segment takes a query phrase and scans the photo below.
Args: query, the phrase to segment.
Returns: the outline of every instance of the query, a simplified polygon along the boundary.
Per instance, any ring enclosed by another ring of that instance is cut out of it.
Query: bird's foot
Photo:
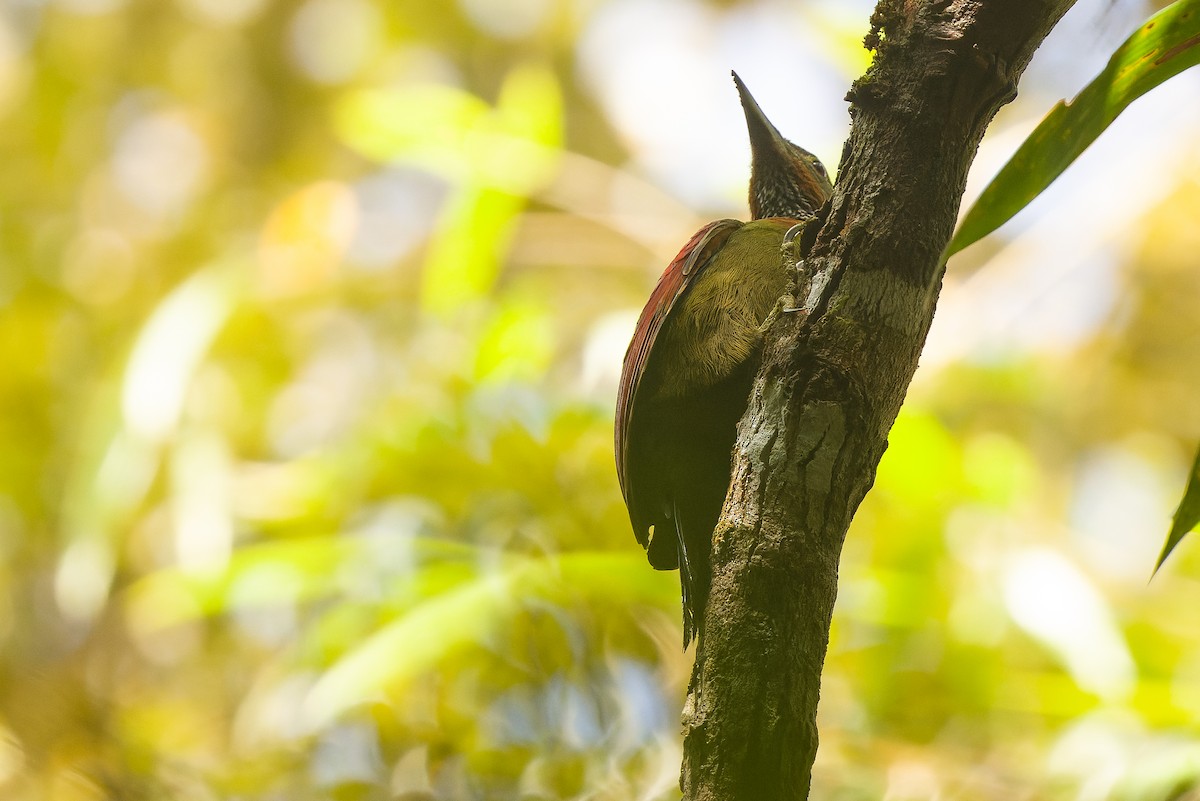
[[[784,260],[789,263],[797,264],[801,261],[799,251],[800,241],[800,237],[808,222],[802,222],[794,225],[786,232],[783,239],[782,248]]]
[[[765,335],[772,325],[777,321],[781,314],[795,313],[802,310],[796,304],[795,298],[790,293],[782,296],[778,299],[773,307],[761,324],[756,329],[760,335]]]
[[[781,248],[782,260],[784,269],[788,271],[788,292],[793,295],[800,294],[800,289],[803,285],[807,277],[807,270],[805,262],[800,252],[801,242],[801,236],[809,222],[805,221],[792,226],[785,234]],[[799,308],[790,308],[785,311],[794,312]]]

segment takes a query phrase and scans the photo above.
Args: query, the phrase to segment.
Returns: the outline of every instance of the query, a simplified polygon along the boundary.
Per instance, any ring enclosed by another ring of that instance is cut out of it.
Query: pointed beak
[[[740,77],[733,71],[732,76],[740,96],[746,120],[752,152],[752,159],[756,162],[773,157],[785,160],[788,151],[786,141],[775,127],[765,115]]]

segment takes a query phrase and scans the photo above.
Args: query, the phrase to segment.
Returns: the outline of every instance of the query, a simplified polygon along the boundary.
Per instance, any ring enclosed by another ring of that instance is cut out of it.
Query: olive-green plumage
[[[780,254],[784,234],[796,221],[783,218],[770,218],[744,224],[735,229],[681,298],[672,313],[671,324],[663,326],[656,339],[653,358],[666,369],[652,373],[663,382],[654,394],[669,398],[686,397],[716,384],[757,353],[762,341],[761,325],[787,287],[788,277]]]
[[[750,207],[754,221],[719,220],[699,231],[665,270],[642,313],[625,359],[617,406],[616,449],[618,472],[634,530],[654,568],[680,569],[683,594],[685,646],[699,629],[709,590],[711,537],[727,491],[737,424],[745,411],[753,379],[759,365],[763,323],[787,288],[789,276],[781,252],[786,231],[812,217],[833,191],[823,166],[813,155],[784,139],[770,123],[735,74],[747,121],[752,149]]]

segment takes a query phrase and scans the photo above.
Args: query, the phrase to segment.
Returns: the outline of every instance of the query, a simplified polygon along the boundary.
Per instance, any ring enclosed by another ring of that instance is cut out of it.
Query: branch
[[[779,321],[739,432],[732,483],[714,539],[712,589],[685,710],[682,788],[690,801],[770,801],[807,798],[817,746],[816,713],[842,544],[854,512],[871,485],[930,326],[944,267],[938,259],[952,232],[968,170],[984,132],[997,110],[1014,96],[1017,81],[1038,46],[1074,0],[881,0],[874,13],[868,43],[876,52],[874,64],[849,92],[853,124],[843,152],[837,187],[824,223],[805,232],[811,248],[803,264],[810,281],[805,312]]]

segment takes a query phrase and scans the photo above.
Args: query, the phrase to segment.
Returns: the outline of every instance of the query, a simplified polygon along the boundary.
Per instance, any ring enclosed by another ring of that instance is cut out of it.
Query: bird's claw
[[[799,262],[799,254],[797,251],[800,236],[805,227],[806,223],[797,223],[788,229],[783,238],[782,248],[785,259],[790,262]]]
[[[790,267],[793,272],[789,276],[787,293],[779,298],[767,316],[756,330],[763,336],[782,314],[789,314],[804,311],[804,307],[798,306],[795,298],[796,288],[804,274],[804,262],[799,253],[800,237],[807,225],[807,221],[792,226],[785,232],[781,248],[785,267]]]
[[[785,314],[798,312],[802,310],[800,307],[795,307],[795,298],[788,294],[779,298],[771,310],[761,324],[756,329],[760,335],[765,335],[770,328],[778,319],[781,314]]]

